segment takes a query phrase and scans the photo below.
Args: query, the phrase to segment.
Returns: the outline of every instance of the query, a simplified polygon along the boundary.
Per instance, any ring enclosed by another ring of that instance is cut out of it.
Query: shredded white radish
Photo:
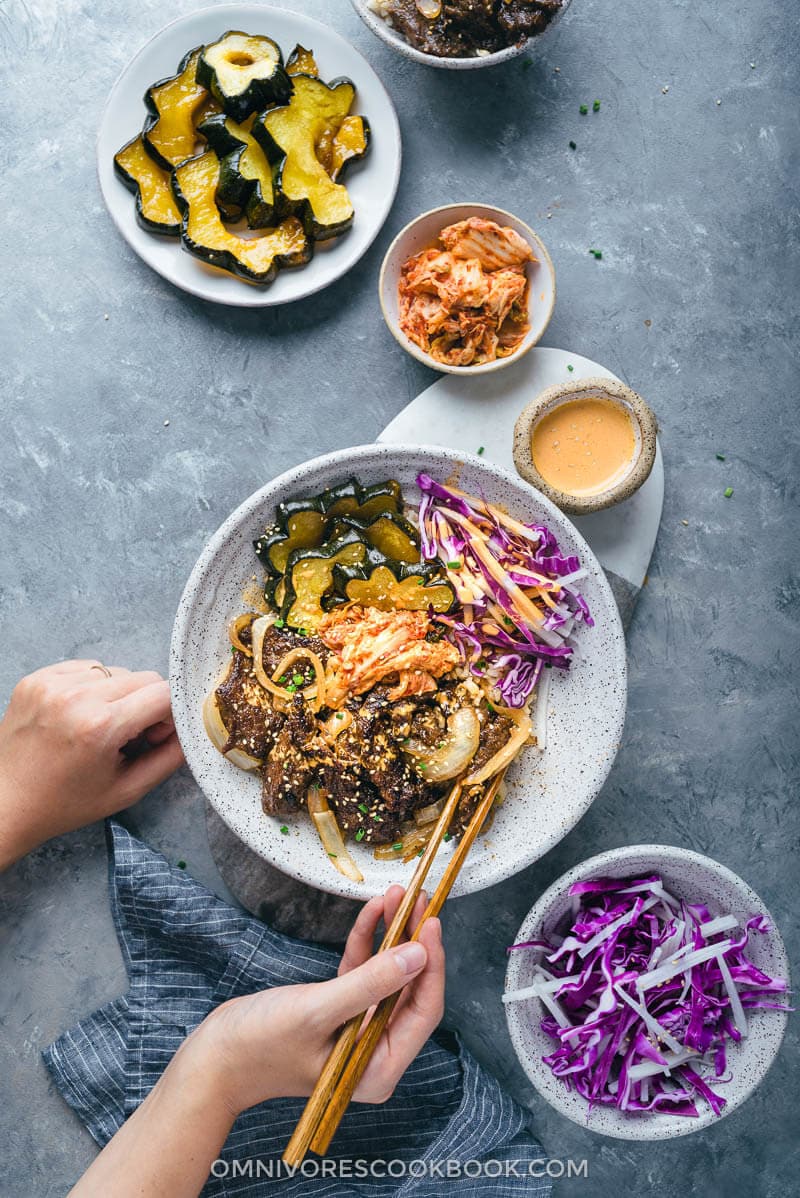
[[[638,1002],[625,992],[621,985],[615,985],[614,990],[639,1016],[651,1032],[676,1052],[680,1052],[683,1047],[676,1038],[651,1015],[644,1004]]]
[[[501,1000],[505,1003],[520,1001],[533,997],[541,997],[545,993],[554,993],[566,984],[579,981],[581,974],[560,978],[547,978],[522,989],[504,994]]]
[[[729,999],[735,1026],[743,1037],[748,1036],[748,1025],[744,1009],[739,996],[736,986],[724,957],[720,957],[719,962],[720,971]]]
[[[707,946],[689,954],[674,964],[670,963],[640,976],[636,982],[637,988],[640,992],[652,988],[672,979],[676,975],[684,971],[715,957],[721,958],[722,954],[731,947],[731,940],[727,940],[715,945]]]
[[[740,921],[733,915],[723,915],[699,925],[700,934],[706,939],[719,933],[728,931],[738,926]]]
[[[536,695],[532,721],[532,728],[536,741],[536,746],[541,752],[545,751],[547,740],[547,709],[552,677],[552,670],[542,669],[536,688]]]
[[[697,1052],[685,1048],[671,1054],[663,1054],[666,1064],[662,1066],[654,1062],[648,1061],[629,1067],[628,1076],[631,1081],[635,1082],[661,1074],[668,1075],[671,1070],[697,1057]]]

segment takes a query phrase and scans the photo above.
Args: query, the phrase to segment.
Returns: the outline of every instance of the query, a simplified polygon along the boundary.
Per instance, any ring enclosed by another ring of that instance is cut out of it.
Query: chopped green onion
[[[586,115],[588,112],[588,106],[584,104],[580,104],[579,111],[581,115]]]
[[[394,851],[401,851],[403,847],[402,842],[396,842],[391,846]]]
[[[449,842],[452,838],[452,837],[451,833],[447,832],[444,835],[443,839],[445,842]]]
[[[339,719],[343,719],[344,717],[344,713],[342,712],[339,712],[335,713],[335,718]]]
[[[277,628],[281,628],[285,627],[285,621],[281,618],[279,618],[274,621],[274,626]]]
[[[283,835],[287,835],[289,834],[289,830],[288,826],[284,825],[283,824],[280,828],[280,833]]]
[[[187,868],[187,864],[185,860],[182,859],[177,861],[177,867],[182,870],[184,870]]]
[[[285,688],[287,692],[292,694],[296,693],[298,688],[295,684],[289,683]]]
[[[294,674],[292,678],[292,682],[297,686],[301,686],[305,681],[305,677],[301,674]]]
[[[600,99],[595,99],[593,103],[592,108],[594,112],[599,112],[601,105]]]
[[[602,256],[602,251],[592,248],[590,248],[588,252],[597,260],[601,260],[603,255]]]
[[[462,564],[460,560],[453,560],[446,563],[447,567],[451,569],[460,569]]]
[[[330,852],[328,852],[328,856],[334,859],[338,858],[337,857],[337,854]]]
[[[725,455],[721,454],[722,453],[717,453],[715,458],[719,461],[724,461],[726,460]]]
[[[425,772],[427,769],[427,764],[423,762],[419,762],[417,767],[420,772]]]
[[[363,828],[359,828],[355,834],[355,840],[359,843],[363,839],[365,835],[365,831]]]
[[[727,487],[724,492],[724,497],[728,498],[732,497],[734,492],[732,487]]]
[[[569,148],[573,150],[574,150],[578,147],[574,141],[570,141],[569,144]]]
[[[485,451],[485,447],[484,446],[480,446],[477,450],[477,454],[478,456],[482,456],[483,455]]]
[[[367,805],[363,803],[358,803],[358,809],[361,813],[366,814],[368,813],[368,809]]]
[[[573,372],[574,370],[574,366],[568,363],[567,368],[568,372]]]

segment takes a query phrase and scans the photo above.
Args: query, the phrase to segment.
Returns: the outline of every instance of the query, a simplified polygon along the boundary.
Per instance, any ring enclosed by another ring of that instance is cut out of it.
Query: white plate
[[[407,497],[416,497],[415,477],[421,469],[442,480],[458,469],[461,487],[504,505],[517,517],[550,525],[565,552],[578,554],[590,575],[581,586],[596,620],[595,628],[582,628],[576,637],[576,659],[568,673],[553,671],[546,752],[526,751],[509,773],[508,795],[489,832],[475,844],[452,892],[463,895],[488,887],[528,866],[560,840],[574,825],[599,792],[617,752],[625,713],[626,679],[624,636],[614,599],[599,563],[566,517],[528,484],[478,457],[435,447],[372,445],[338,451],[293,468],[251,496],[225,522],[204,549],[190,577],[178,607],[171,643],[170,678],[176,727],[189,767],[211,803],[231,828],[252,849],[282,871],[310,885],[348,897],[363,898],[382,893],[392,881],[408,882],[415,864],[376,862],[370,849],[351,845],[364,877],[363,885],[349,882],[332,867],[306,815],[272,819],[261,812],[259,779],[235,768],[214,749],[203,730],[201,704],[230,653],[226,624],[243,609],[242,591],[258,568],[251,541],[273,520],[276,503],[291,497],[312,495],[354,474],[366,485],[391,477],[399,480]],[[430,875],[435,882],[452,850],[443,844]],[[279,833],[282,824],[289,825],[289,835]]]
[[[359,52],[331,28],[297,13],[261,5],[229,4],[199,10],[173,21],[157,34],[136,54],[114,85],[104,112],[97,139],[98,176],[104,200],[118,229],[138,255],[169,282],[200,298],[239,307],[268,307],[300,299],[321,290],[348,271],[368,249],[390,212],[398,184],[401,158],[400,132],[393,104],[377,75]],[[357,86],[354,110],[368,118],[372,133],[371,147],[363,161],[350,165],[344,179],[356,208],[353,227],[341,237],[317,244],[313,260],[304,267],[282,270],[271,285],[261,288],[208,265],[183,250],[178,239],[157,236],[141,228],[136,221],[133,196],[115,175],[112,156],[141,128],[146,113],[141,98],[152,83],[173,74],[186,51],[214,40],[230,28],[272,36],[287,56],[297,41],[314,50],[324,80],[346,76]]]
[[[512,457],[514,424],[522,408],[541,391],[555,384],[594,376],[616,378],[607,368],[578,354],[554,348],[537,346],[518,362],[512,360],[499,377],[470,377],[467,373],[442,378],[432,384],[395,417],[378,438],[383,443],[404,443],[423,438],[429,444],[440,444],[474,453],[482,445],[485,457],[518,478]],[[641,587],[650,562],[660,522],[664,495],[664,472],[660,447],[651,474],[641,488],[629,499],[609,509],[574,519],[574,524],[583,535],[605,569],[613,572],[637,590]]]

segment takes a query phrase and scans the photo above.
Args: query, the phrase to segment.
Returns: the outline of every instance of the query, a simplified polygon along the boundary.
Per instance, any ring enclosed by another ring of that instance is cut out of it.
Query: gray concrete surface
[[[349,276],[320,295],[279,312],[245,312],[203,304],[169,287],[137,260],[110,224],[95,183],[94,136],[105,97],[125,61],[163,22],[193,5],[149,0],[4,0],[0,12],[3,87],[0,225],[3,243],[0,631],[0,695],[5,699],[18,675],[52,659],[77,654],[163,671],[175,603],[196,555],[223,517],[264,480],[313,453],[368,440],[434,377],[402,352],[383,326],[374,292],[380,258],[393,233],[419,210],[475,196],[514,210],[544,235],[558,269],[559,303],[545,341],[601,360],[647,397],[659,413],[668,478],[664,521],[649,579],[629,634],[630,702],[623,747],[603,793],[577,828],[540,863],[490,892],[456,901],[447,913],[449,1020],[531,1111],[552,1155],[589,1161],[589,1179],[561,1183],[559,1198],[606,1198],[618,1193],[782,1198],[799,1192],[795,1026],[769,1078],[745,1108],[703,1134],[663,1146],[628,1145],[598,1138],[562,1120],[539,1101],[515,1063],[499,1003],[506,946],[533,900],[568,865],[611,845],[651,840],[680,843],[711,854],[745,876],[770,905],[797,961],[797,792],[798,430],[794,397],[798,264],[796,12],[791,0],[756,5],[742,0],[630,0],[626,5],[580,0],[540,52],[498,71],[458,76],[408,64],[372,37],[344,0],[293,4],[333,23],[362,49],[392,90],[404,134],[405,162],[397,203],[375,247]],[[107,908],[101,829],[95,827],[43,848],[0,881],[0,1196],[14,1198],[63,1195],[93,1156],[93,1144],[47,1081],[38,1050],[60,1030],[124,987],[124,975]],[[222,893],[208,850],[201,799],[184,772],[132,813],[131,823],[149,841]],[[602,110],[582,117],[578,105],[597,98]]]

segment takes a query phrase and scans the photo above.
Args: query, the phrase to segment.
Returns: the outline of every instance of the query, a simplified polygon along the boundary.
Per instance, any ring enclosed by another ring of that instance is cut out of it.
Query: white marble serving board
[[[535,347],[520,361],[494,373],[477,376],[444,375],[408,404],[381,433],[377,441],[388,443],[414,443],[446,446],[475,453],[483,446],[483,457],[514,472],[512,448],[514,425],[521,409],[539,392],[552,385],[589,377],[616,377],[610,370],[578,354],[554,348]],[[627,625],[637,596],[645,579],[661,519],[664,489],[663,462],[659,445],[650,478],[630,499],[604,511],[573,519],[611,579],[624,621]]]

